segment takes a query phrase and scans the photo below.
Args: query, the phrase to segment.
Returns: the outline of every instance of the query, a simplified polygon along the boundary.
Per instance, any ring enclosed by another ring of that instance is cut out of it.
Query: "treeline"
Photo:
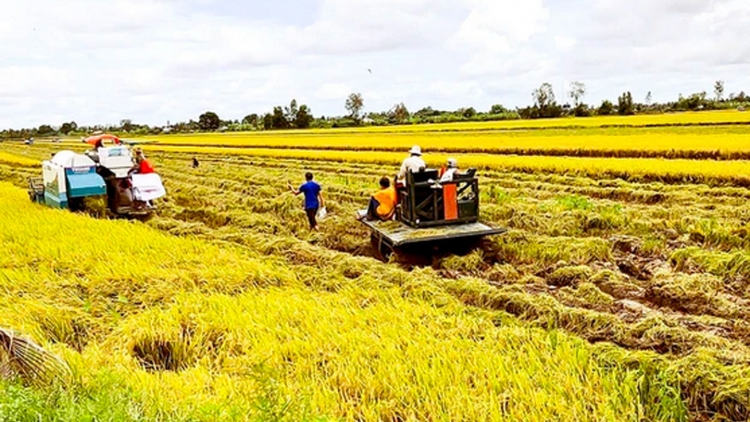
[[[177,133],[214,132],[227,132],[370,126],[463,122],[468,121],[491,121],[525,119],[647,114],[657,114],[675,112],[732,109],[743,110],[750,105],[750,98],[743,91],[724,96],[724,81],[717,81],[713,88],[713,97],[705,91],[686,96],[680,95],[676,101],[664,103],[653,103],[650,91],[642,101],[635,101],[631,92],[623,92],[615,102],[605,100],[596,106],[584,102],[587,91],[585,84],[574,81],[567,92],[564,102],[558,100],[551,84],[544,83],[532,92],[532,105],[511,110],[499,104],[493,105],[488,111],[479,111],[472,107],[462,108],[453,111],[439,110],[427,106],[412,113],[404,103],[395,104],[389,111],[364,113],[365,103],[362,94],[353,93],[346,98],[344,105],[347,112],[344,116],[314,117],[310,107],[292,100],[288,106],[277,106],[265,114],[250,113],[241,119],[223,120],[214,112],[208,111],[200,115],[198,119],[161,126],[151,126],[134,123],[127,118],[115,125],[79,126],[74,122],[68,122],[58,126],[42,125],[37,128],[19,129],[7,129],[0,132],[0,140],[64,136],[85,136],[98,131],[132,136]]]

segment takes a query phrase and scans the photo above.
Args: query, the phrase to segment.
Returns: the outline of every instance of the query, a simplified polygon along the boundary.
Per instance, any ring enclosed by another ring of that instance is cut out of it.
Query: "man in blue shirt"
[[[318,230],[316,215],[320,207],[324,207],[324,202],[321,192],[322,188],[319,184],[313,181],[313,174],[309,172],[305,174],[306,182],[303,184],[296,190],[289,184],[290,191],[296,196],[303,192],[305,199],[304,206],[310,226],[312,230]]]

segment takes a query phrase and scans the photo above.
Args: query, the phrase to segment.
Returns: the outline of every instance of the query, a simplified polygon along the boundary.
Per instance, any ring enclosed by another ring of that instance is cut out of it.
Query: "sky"
[[[570,82],[583,81],[588,88],[584,102],[598,104],[605,98],[615,101],[623,91],[632,91],[635,101],[644,101],[649,91],[654,101],[667,101],[705,90],[712,96],[714,80],[725,80],[727,94],[750,89],[750,1],[742,0],[149,0],[0,0],[0,128],[18,128],[75,121],[80,125],[111,124],[126,119],[151,125],[194,119],[209,109],[224,119],[240,119],[251,113],[264,113],[293,99],[312,108],[314,116],[345,115],[345,98],[355,91],[364,97],[365,111],[384,111],[403,101],[411,112],[424,107],[453,110],[466,106],[486,111],[493,103],[513,107],[531,104],[531,91],[546,81],[553,85],[558,100],[565,101]]]

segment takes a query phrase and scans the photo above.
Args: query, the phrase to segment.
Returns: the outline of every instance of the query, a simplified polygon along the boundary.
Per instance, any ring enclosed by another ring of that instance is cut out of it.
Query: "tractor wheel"
[[[379,259],[384,262],[388,262],[390,258],[394,251],[391,247],[384,242],[382,242],[373,234],[371,234],[371,243],[375,256]]]

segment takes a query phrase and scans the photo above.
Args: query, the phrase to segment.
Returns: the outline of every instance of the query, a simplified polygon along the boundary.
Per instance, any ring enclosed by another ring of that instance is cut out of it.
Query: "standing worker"
[[[398,179],[399,183],[403,185],[405,182],[407,172],[415,173],[420,171],[426,168],[426,164],[422,158],[422,154],[420,146],[414,145],[409,152],[410,156],[403,161],[400,170],[398,174]]]
[[[321,193],[322,189],[320,185],[313,181],[313,175],[310,171],[305,174],[306,182],[299,187],[299,189],[294,189],[290,182],[288,185],[290,191],[296,196],[303,192],[305,198],[304,205],[305,211],[307,215],[311,230],[318,230],[318,225],[316,219],[316,214],[320,208],[324,207],[324,201]]]

